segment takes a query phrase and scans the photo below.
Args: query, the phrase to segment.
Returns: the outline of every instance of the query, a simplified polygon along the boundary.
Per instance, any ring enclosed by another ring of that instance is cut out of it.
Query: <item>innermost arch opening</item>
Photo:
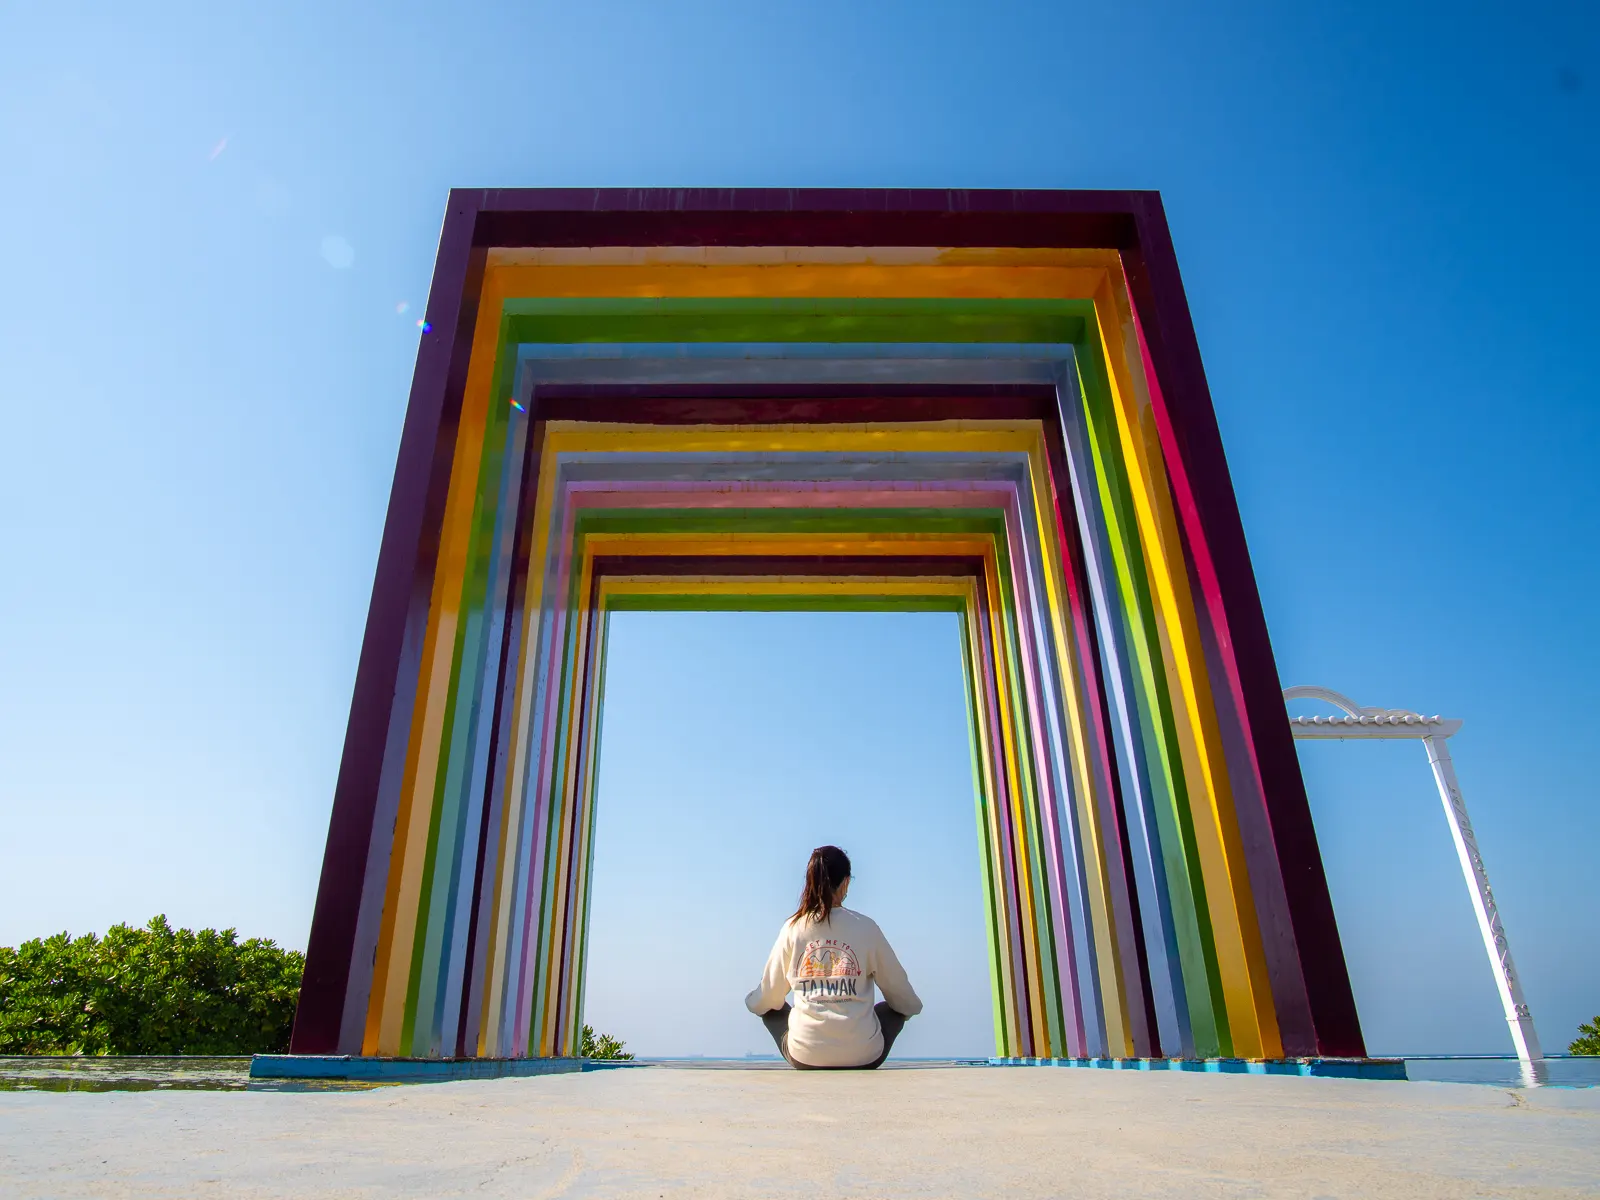
[[[837,843],[852,856],[855,875],[848,905],[876,919],[900,957],[926,1007],[895,1043],[894,1057],[987,1057],[994,1052],[993,1007],[958,618],[954,613],[617,612],[610,619],[600,751],[584,1021],[647,1057],[772,1055],[772,1040],[743,1006],[782,922],[795,908],[806,858],[815,845]]]

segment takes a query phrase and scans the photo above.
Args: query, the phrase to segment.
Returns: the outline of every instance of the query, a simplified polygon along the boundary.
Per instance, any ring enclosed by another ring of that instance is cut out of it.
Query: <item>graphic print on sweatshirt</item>
[[[858,995],[858,985],[861,972],[854,950],[848,943],[835,939],[810,941],[806,946],[798,968],[799,982],[795,989],[799,998],[816,1002],[853,999]]]

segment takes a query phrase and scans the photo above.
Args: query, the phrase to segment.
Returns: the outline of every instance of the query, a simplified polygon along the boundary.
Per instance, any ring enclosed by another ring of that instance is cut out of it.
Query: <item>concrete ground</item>
[[[1555,1197],[1600,1196],[1600,1090],[1508,1090],[1484,1086],[1027,1068],[953,1068],[853,1073],[636,1069],[338,1093],[165,1091],[96,1093],[0,1092],[0,1195],[20,1197],[313,1196],[1004,1197]]]

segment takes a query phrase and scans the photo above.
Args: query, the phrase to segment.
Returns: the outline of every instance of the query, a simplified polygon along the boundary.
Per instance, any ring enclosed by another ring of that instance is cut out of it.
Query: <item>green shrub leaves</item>
[[[235,930],[174,930],[162,915],[141,929],[117,924],[102,939],[90,934],[73,939],[65,933],[0,949],[0,1054],[150,1054],[236,1055],[287,1051],[305,957],[262,938],[239,942]]]
[[[1600,1055],[1600,1014],[1591,1021],[1580,1023],[1578,1027],[1579,1035],[1568,1047],[1568,1052],[1575,1055]]]
[[[581,1038],[580,1057],[603,1060],[632,1060],[634,1055],[625,1051],[625,1042],[610,1035],[596,1035],[593,1027],[586,1024],[582,1027]]]

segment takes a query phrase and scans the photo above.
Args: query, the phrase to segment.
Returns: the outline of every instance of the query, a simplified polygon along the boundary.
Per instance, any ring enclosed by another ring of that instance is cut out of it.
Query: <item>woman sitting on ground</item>
[[[905,1021],[923,1008],[894,952],[873,920],[842,905],[850,886],[851,864],[844,851],[831,845],[815,848],[808,861],[799,909],[782,927],[768,960],[760,986],[746,997],[747,1007],[762,1020],[786,1061],[797,1069],[873,1069],[882,1064]],[[874,1005],[874,983],[882,990],[886,1001]],[[796,998],[793,1008],[785,1000],[791,990]]]

